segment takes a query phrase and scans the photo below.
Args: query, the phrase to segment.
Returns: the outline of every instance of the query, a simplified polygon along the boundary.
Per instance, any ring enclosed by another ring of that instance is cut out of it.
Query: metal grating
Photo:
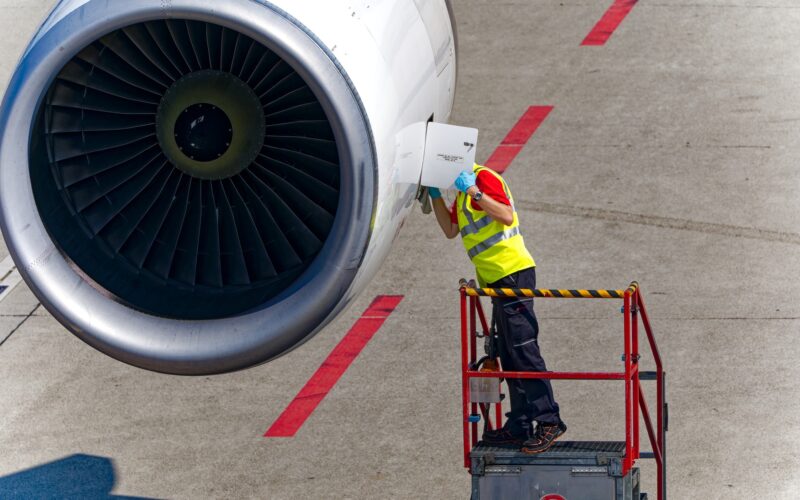
[[[473,457],[491,454],[500,457],[521,456],[531,458],[565,458],[577,456],[592,456],[600,454],[607,456],[622,456],[624,452],[625,443],[621,441],[558,441],[546,452],[535,455],[528,455],[520,452],[517,447],[509,447],[489,446],[480,442],[473,448],[472,453]]]

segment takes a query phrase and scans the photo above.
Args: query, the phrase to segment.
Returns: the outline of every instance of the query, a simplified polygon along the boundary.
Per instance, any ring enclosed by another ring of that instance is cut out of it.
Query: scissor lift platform
[[[525,454],[514,448],[491,446],[479,442],[470,453],[473,500],[560,498],[590,500],[644,500],[647,496],[640,493],[639,470],[636,466],[623,475],[623,462],[625,454],[625,442],[566,441],[555,443],[548,451],[534,455]]]
[[[472,500],[511,499],[556,500],[644,500],[647,496],[640,492],[639,469],[636,465],[639,459],[655,459],[656,465],[657,500],[666,500],[666,437],[668,417],[666,398],[665,372],[638,283],[634,282],[625,290],[604,290],[476,288],[474,282],[460,282],[461,324],[462,408],[463,415],[464,465],[472,475]],[[506,298],[620,299],[623,303],[620,311],[623,315],[623,371],[605,372],[538,372],[508,371],[492,363],[493,368],[481,367],[483,362],[496,356],[489,341],[485,350],[487,355],[478,360],[478,338],[492,338],[495,334],[488,321],[480,301],[481,297]],[[499,382],[492,384],[479,383],[494,379],[615,380],[623,382],[625,398],[625,441],[557,442],[544,453],[529,456],[516,449],[486,446],[480,441],[479,423],[483,421],[484,430],[501,428],[503,424],[502,396]],[[640,370],[639,331],[641,321],[656,369],[652,371]],[[654,381],[656,386],[656,406],[655,419],[651,418],[641,381]],[[640,421],[644,423],[652,451],[641,451],[640,446]]]

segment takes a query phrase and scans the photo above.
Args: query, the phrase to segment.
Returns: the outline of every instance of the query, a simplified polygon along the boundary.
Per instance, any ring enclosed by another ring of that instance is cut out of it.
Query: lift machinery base
[[[472,500],[527,499],[540,499],[623,500],[644,500],[648,497],[640,492],[639,469],[635,467],[623,475],[624,442],[565,442],[556,442],[549,451],[535,455],[528,455],[511,448],[487,446],[479,443],[471,452]]]

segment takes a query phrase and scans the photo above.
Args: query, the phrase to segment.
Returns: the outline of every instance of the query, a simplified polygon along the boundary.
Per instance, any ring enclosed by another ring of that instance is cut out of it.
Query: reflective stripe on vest
[[[468,252],[470,259],[474,258],[479,254],[489,249],[499,242],[509,239],[521,233],[518,226],[496,234],[471,248]]]
[[[493,221],[490,217],[486,216],[476,221],[472,219],[471,215],[466,206],[467,200],[466,195],[462,204],[462,209],[468,221],[468,225],[464,226],[460,231],[461,237],[473,234],[477,234],[480,230],[493,222]]]

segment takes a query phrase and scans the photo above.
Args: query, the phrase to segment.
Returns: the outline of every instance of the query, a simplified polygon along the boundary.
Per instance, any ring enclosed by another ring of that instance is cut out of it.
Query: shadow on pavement
[[[154,500],[141,497],[120,496],[111,494],[116,482],[116,477],[113,461],[109,458],[79,454],[65,458],[6,476],[0,477],[0,499],[51,499],[78,498],[90,500]]]

